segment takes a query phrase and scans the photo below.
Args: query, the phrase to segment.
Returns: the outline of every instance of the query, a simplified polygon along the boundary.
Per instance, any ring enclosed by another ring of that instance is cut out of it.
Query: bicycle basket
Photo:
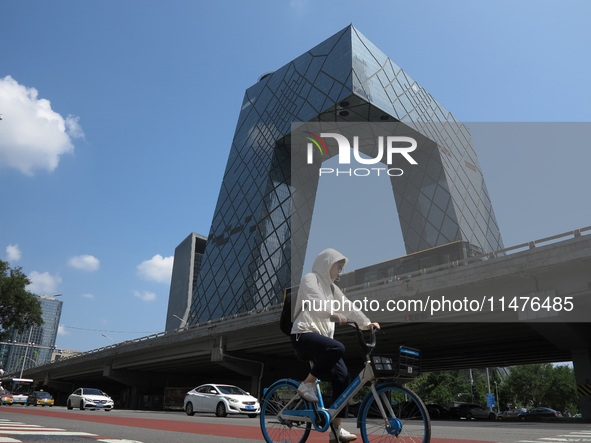
[[[400,346],[398,355],[391,355],[371,356],[371,364],[376,377],[383,378],[414,379],[420,375],[420,351],[415,349],[404,346]]]

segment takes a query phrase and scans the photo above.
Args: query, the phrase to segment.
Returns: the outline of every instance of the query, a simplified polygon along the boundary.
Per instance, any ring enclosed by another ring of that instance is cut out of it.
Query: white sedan
[[[80,388],[76,390],[68,397],[67,404],[68,409],[78,408],[81,410],[88,408],[92,410],[99,409],[104,409],[105,411],[109,411],[113,408],[114,404],[113,400],[106,394],[99,389],[91,388]]]
[[[224,417],[228,414],[245,414],[254,419],[260,411],[260,406],[257,399],[237,386],[216,384],[206,384],[193,389],[186,394],[184,401],[184,409],[188,415],[192,416],[196,412],[213,412],[219,417]]]

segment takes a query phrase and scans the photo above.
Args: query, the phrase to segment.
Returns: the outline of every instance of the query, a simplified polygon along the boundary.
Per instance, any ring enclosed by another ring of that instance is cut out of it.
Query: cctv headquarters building
[[[294,195],[298,190],[294,180],[290,136],[297,122],[368,123],[393,122],[407,126],[432,144],[430,148],[417,153],[417,164],[392,181],[393,203],[396,207],[406,251],[411,253],[458,241],[467,242],[484,253],[502,249],[501,236],[468,129],[416,82],[354,27],[350,25],[274,72],[262,76],[257,83],[246,90],[212,222],[194,287],[188,323],[193,324],[275,305],[281,302],[283,289],[300,281],[314,204],[314,190],[318,183],[318,177],[305,185],[313,191],[305,195],[306,204],[297,203]],[[296,222],[293,215],[297,205],[300,212]]]

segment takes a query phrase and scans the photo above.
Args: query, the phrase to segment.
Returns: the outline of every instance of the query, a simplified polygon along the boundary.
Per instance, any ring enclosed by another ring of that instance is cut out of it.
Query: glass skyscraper
[[[43,324],[40,326],[34,326],[21,333],[14,331],[11,336],[10,341],[15,344],[1,345],[6,347],[4,367],[6,372],[16,372],[34,366],[49,363],[54,349],[60,320],[63,302],[52,296],[39,295],[38,297],[41,304]]]
[[[293,122],[402,122],[432,143],[430,149],[423,152],[419,165],[393,189],[406,249],[409,253],[459,240],[467,241],[486,252],[501,249],[502,240],[468,129],[407,74],[351,25],[274,72],[266,75],[246,91],[192,300],[189,323],[196,323],[272,305],[281,301],[282,290],[300,277],[314,201],[306,202],[308,212],[300,210],[295,233],[292,215],[294,209],[290,136]]]
[[[165,325],[165,330],[167,331],[186,326],[192,299],[193,292],[199,272],[203,256],[203,252],[207,238],[195,233],[192,233],[175,248],[174,260],[169,297],[169,301],[167,315]]]

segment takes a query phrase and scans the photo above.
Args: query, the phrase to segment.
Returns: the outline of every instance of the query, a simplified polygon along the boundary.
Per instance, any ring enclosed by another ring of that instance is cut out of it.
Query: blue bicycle
[[[297,392],[298,382],[291,379],[278,380],[265,390],[261,406],[260,421],[262,433],[267,443],[277,443],[281,442],[302,443],[306,441],[312,429],[319,432],[324,432],[330,429],[337,435],[331,424],[332,420],[363,387],[369,383],[371,389],[364,398],[359,407],[357,417],[357,426],[365,443],[386,442],[429,442],[431,433],[430,417],[422,400],[412,391],[398,382],[413,380],[420,373],[420,351],[402,345],[397,355],[389,356],[371,356],[376,343],[375,329],[370,329],[371,339],[367,343],[357,323],[349,321],[355,327],[365,359],[364,367],[340,397],[329,407],[325,409],[318,382],[316,387],[319,403],[306,402]]]

